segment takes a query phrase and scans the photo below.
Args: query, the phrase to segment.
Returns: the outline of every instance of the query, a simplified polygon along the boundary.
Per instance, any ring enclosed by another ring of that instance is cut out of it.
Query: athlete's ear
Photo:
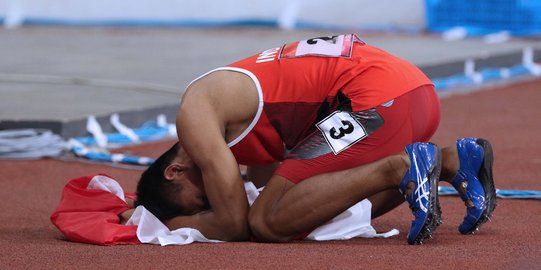
[[[178,177],[182,175],[184,171],[189,167],[185,165],[180,163],[174,162],[169,165],[166,168],[164,172],[164,178],[169,181],[172,181],[178,179]]]

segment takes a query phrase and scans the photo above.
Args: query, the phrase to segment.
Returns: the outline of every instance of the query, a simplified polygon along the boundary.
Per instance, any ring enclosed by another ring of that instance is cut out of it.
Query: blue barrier
[[[87,147],[75,139],[71,139],[68,143],[69,150],[77,156],[80,157],[95,161],[117,163],[122,163],[135,165],[150,166],[155,160],[151,158],[147,157],[143,157],[127,155],[123,154],[114,154],[107,152],[103,150],[94,150]]]
[[[504,190],[496,189],[496,197],[504,199],[541,199],[541,191],[527,190]],[[439,195],[446,196],[458,196],[458,192],[454,188],[450,187],[443,186],[439,186],[438,191]]]
[[[520,64],[507,68],[491,68],[483,69],[477,72],[476,71],[477,79],[481,81],[476,81],[473,76],[464,73],[450,76],[449,77],[432,79],[436,89],[439,92],[447,91],[452,88],[461,87],[469,87],[477,85],[488,82],[492,82],[502,80],[520,77],[530,75],[534,75],[531,69],[524,65]]]
[[[134,133],[139,137],[140,141],[153,141],[162,139],[168,136],[171,133],[167,127],[159,126],[155,121],[150,121],[145,123],[139,128],[133,129]],[[123,134],[119,133],[110,133],[106,135],[108,143],[119,145],[126,145],[133,144],[133,141],[127,136]],[[74,138],[78,141],[85,145],[96,145],[96,139],[90,135],[85,137],[80,137]]]
[[[478,36],[503,31],[508,31],[513,35],[518,36],[537,35],[541,34],[541,1],[537,0],[426,0],[426,10],[427,28],[431,31],[440,32],[448,30],[454,27],[464,27],[469,35]]]
[[[131,134],[136,137],[135,142],[133,137],[128,136],[126,132],[122,132],[116,133],[102,134],[101,128],[93,116],[89,117],[87,125],[87,130],[94,136],[79,137],[70,139],[67,144],[69,151],[80,157],[96,161],[118,163],[122,163],[147,166],[151,165],[155,161],[152,158],[135,156],[117,153],[111,153],[106,149],[119,146],[132,145],[139,142],[147,142],[176,137],[173,125],[166,122],[165,117],[159,116],[157,121],[149,121],[145,123],[139,128],[131,129],[121,124],[118,119],[118,115],[112,115],[111,120],[112,124],[117,128],[129,129]],[[105,144],[100,146],[97,139],[96,135],[105,137]]]

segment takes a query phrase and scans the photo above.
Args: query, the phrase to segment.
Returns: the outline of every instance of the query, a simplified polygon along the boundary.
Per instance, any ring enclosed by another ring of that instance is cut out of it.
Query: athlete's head
[[[137,198],[135,205],[142,205],[159,219],[164,221],[178,215],[190,215],[210,208],[207,201],[199,168],[190,159],[183,150],[178,142],[156,160],[141,176],[140,180],[137,187]]]

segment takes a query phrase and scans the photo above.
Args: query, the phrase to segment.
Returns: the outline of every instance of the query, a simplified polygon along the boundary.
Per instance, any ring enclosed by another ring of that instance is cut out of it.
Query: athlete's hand
[[[125,200],[128,205],[132,208],[134,208],[134,200],[130,198],[126,197]]]
[[[135,210],[135,208],[131,208],[119,214],[120,221],[118,222],[121,224],[126,224],[129,219],[130,219],[133,214],[133,213]]]

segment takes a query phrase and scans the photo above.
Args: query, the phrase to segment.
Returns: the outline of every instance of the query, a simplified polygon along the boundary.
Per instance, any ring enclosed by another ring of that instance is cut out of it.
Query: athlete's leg
[[[398,189],[391,189],[389,190],[385,190],[369,197],[368,200],[372,203],[371,214],[372,219],[379,217],[388,212],[392,210],[401,204],[405,201],[404,197]]]
[[[385,190],[368,198],[372,205],[371,217],[374,219],[392,210],[404,202],[404,198],[402,194],[397,190]],[[440,180],[450,183],[453,180],[457,173],[459,165],[458,153],[456,147],[446,147],[441,149],[442,155],[442,169],[440,177]]]
[[[458,155],[456,147],[444,147],[446,148],[442,148],[442,171],[440,179],[442,181],[448,182],[450,183],[455,176],[458,170],[459,166],[459,162]]]
[[[252,232],[257,239],[265,241],[281,242],[290,240],[301,233],[309,231],[329,220],[361,200],[390,189],[396,190],[409,167],[409,159],[405,153],[398,155],[394,155],[372,163],[351,169],[313,176],[295,185],[285,178],[277,175],[273,176],[250,210],[249,219]]]

